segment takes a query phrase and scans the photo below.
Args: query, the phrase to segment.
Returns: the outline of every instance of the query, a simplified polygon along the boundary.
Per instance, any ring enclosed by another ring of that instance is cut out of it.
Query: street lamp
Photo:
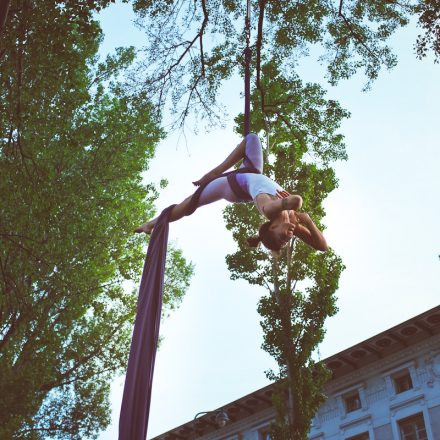
[[[204,415],[215,412],[215,421],[217,425],[221,428],[223,428],[230,420],[227,413],[222,409],[218,410],[212,411],[206,411],[200,412],[195,415],[194,420],[203,415]]]
[[[216,423],[220,426],[218,427],[223,428],[230,420],[227,413],[223,410],[218,410],[215,417]]]

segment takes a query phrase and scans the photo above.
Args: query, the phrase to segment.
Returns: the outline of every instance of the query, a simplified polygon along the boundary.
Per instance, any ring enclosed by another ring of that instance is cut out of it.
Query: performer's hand
[[[200,186],[205,183],[208,179],[207,175],[204,176],[200,179],[196,181],[192,181],[193,185],[198,186]]]
[[[196,181],[191,182],[194,184],[192,185],[199,186],[202,184],[203,178],[200,179]]]
[[[304,212],[296,212],[295,214],[298,219],[298,222],[306,225],[310,223],[311,219],[308,213]]]
[[[216,176],[217,175],[214,170],[213,170],[205,174],[201,179],[191,182],[196,186],[200,186],[214,179]]]
[[[288,197],[290,194],[286,191],[281,191],[277,190],[277,196],[279,199],[283,199]]]

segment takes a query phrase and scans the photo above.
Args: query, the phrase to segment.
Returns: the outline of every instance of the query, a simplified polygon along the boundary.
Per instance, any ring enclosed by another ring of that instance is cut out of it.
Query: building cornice
[[[331,380],[326,387],[326,392],[330,394],[337,393],[350,386],[351,382],[360,382],[368,377],[379,373],[380,374],[384,375],[396,368],[406,360],[417,357],[421,354],[432,349],[433,345],[438,345],[440,350],[440,333],[415,346],[411,346],[400,351],[392,354],[387,357],[377,361],[373,364],[364,367],[347,374],[337,379]]]
[[[327,394],[339,392],[375,374],[385,374],[403,362],[415,359],[422,353],[428,351],[427,373],[432,381],[440,377],[440,305],[404,322],[323,360],[327,367],[332,370],[333,377],[326,387]],[[250,424],[267,423],[274,417],[271,399],[275,385],[271,384],[221,407],[230,417],[232,423],[221,429],[215,426],[215,410],[204,416],[180,426],[157,437],[153,440],[191,439],[196,438],[207,440],[224,438],[233,436],[245,427],[249,429]],[[431,349],[438,344],[438,349]],[[314,437],[319,438],[319,432]]]

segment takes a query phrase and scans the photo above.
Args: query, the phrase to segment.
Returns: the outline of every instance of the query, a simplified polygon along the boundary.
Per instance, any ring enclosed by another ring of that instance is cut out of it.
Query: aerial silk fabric
[[[119,440],[146,440],[155,359],[158,340],[162,303],[165,266],[169,227],[169,218],[173,204],[161,213],[152,233],[142,275],[139,293],[136,318],[132,338],[119,421]]]
[[[164,276],[169,227],[169,218],[174,204],[162,212],[153,230],[149,244],[140,285],[137,309],[126,375],[119,422],[119,440],[145,440],[147,433],[155,358],[159,332],[163,293]],[[209,182],[206,182],[197,189],[192,198],[186,216],[191,214],[195,211],[201,193]],[[251,167],[245,167],[238,170],[221,175],[235,178],[236,173],[241,172],[259,173],[259,171]],[[240,189],[234,178],[231,187],[234,193]],[[242,197],[250,198],[245,192]]]

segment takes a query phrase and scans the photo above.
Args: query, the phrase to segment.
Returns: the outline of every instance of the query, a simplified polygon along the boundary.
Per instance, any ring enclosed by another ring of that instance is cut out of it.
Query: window
[[[365,432],[358,435],[350,437],[347,439],[345,440],[368,440],[370,439],[369,434],[368,432]]]
[[[343,397],[345,405],[346,412],[349,413],[361,408],[362,407],[360,398],[358,392],[355,392]]]
[[[411,376],[407,368],[401,372],[397,374],[393,377],[394,386],[396,394],[398,394],[404,392],[413,388],[413,386]]]
[[[416,415],[400,421],[398,423],[400,432],[400,436],[401,440],[427,440],[427,436],[423,417],[422,413]]]

